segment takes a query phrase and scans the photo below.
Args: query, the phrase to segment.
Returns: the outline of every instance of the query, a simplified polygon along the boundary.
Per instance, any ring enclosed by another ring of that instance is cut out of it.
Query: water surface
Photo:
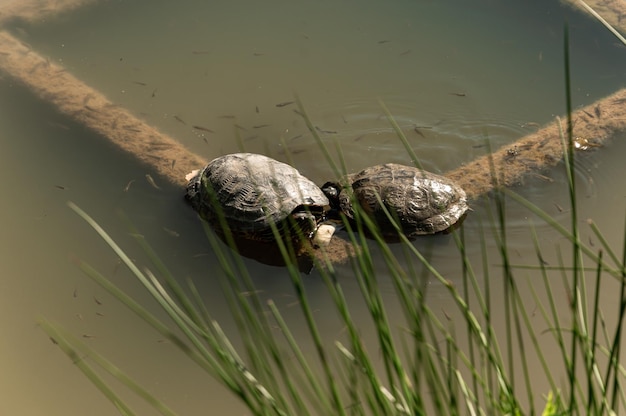
[[[565,112],[563,69],[563,23],[567,19],[571,32],[574,106],[586,105],[624,86],[624,52],[601,26],[551,1],[478,1],[468,2],[395,1],[252,2],[242,1],[127,1],[105,2],[32,26],[14,22],[10,29],[33,49],[66,66],[71,73],[208,159],[243,148],[288,160],[317,183],[332,179],[332,172],[291,101],[297,92],[327,145],[340,145],[349,171],[382,162],[410,163],[409,157],[385,118],[379,100],[391,110],[427,170],[446,172],[485,153],[485,137],[496,147],[513,141]],[[124,368],[181,414],[196,414],[210,409],[217,414],[245,413],[240,404],[79,271],[71,260],[76,256],[87,261],[158,314],[158,310],[102,241],[64,204],[71,199],[94,217],[141,266],[149,264],[117,213],[124,212],[183,283],[189,277],[199,287],[212,312],[230,334],[235,332],[217,282],[218,264],[194,213],[182,202],[182,190],[162,184],[157,190],[144,179],[151,172],[94,134],[43,103],[10,78],[0,83],[2,206],[4,236],[2,240],[1,327],[5,330],[0,346],[3,374],[0,389],[7,393],[0,410],[8,414],[111,414],[114,410],[35,325],[38,315],[56,320]],[[622,141],[617,136],[608,148],[582,156],[578,169],[580,218],[593,217],[616,245],[621,244],[625,194],[613,185],[624,182]],[[508,239],[514,261],[527,264],[535,259],[528,224],[538,227],[545,260],[553,264],[563,239],[521,208],[510,202],[507,206]],[[565,223],[569,220],[565,176],[558,168],[529,179],[516,190]],[[245,260],[263,296],[274,300],[294,325],[297,338],[307,341],[285,271]],[[415,242],[447,279],[459,284],[461,263],[452,237],[435,235]],[[317,272],[306,277],[307,290],[329,346],[344,334]],[[477,201],[464,225],[470,253],[480,265],[480,232],[485,229],[487,250],[495,251],[489,204]],[[377,349],[350,267],[342,265],[339,276],[372,351]],[[426,281],[432,309],[453,314],[448,292],[434,280]],[[379,253],[374,252],[391,319],[401,319]],[[141,414],[150,414],[138,400],[130,400]],[[499,262],[494,255],[492,276],[498,276]],[[215,133],[193,129],[193,125],[204,126]]]

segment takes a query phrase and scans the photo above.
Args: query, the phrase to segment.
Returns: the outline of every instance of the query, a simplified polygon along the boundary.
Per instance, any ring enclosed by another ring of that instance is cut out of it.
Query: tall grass
[[[510,190],[495,190],[488,205],[498,248],[498,259],[489,258],[486,232],[479,237],[482,253],[479,265],[472,262],[463,228],[453,232],[462,276],[459,287],[441,274],[418,248],[403,236],[394,250],[383,239],[375,225],[363,212],[356,210],[356,226],[346,222],[346,237],[361,248],[351,260],[351,276],[356,280],[377,336],[378,353],[371,354],[360,335],[359,320],[354,319],[334,265],[322,259],[316,264],[347,335],[328,349],[321,335],[304,284],[288,243],[277,240],[287,261],[287,267],[316,355],[308,358],[279,309],[271,300],[264,304],[258,295],[248,270],[237,255],[223,247],[209,228],[206,233],[221,266],[221,284],[239,333],[238,344],[228,338],[192,283],[184,289],[138,232],[133,233],[154,264],[142,271],[91,217],[74,204],[69,204],[108,244],[172,320],[167,323],[159,319],[82,260],[75,260],[79,267],[178,348],[201,369],[218,380],[256,415],[492,415],[619,414],[626,404],[623,388],[624,369],[620,364],[623,319],[626,311],[626,240],[621,254],[614,250],[591,221],[588,225],[601,244],[598,249],[587,245],[580,238],[574,168],[576,162],[570,119],[561,131],[571,207],[571,224],[563,226],[541,209]],[[165,416],[176,413],[117,367],[55,323],[42,319],[41,326],[78,367],[126,416],[135,413],[100,375],[102,371],[110,374]],[[564,237],[572,253],[570,263],[549,267],[543,259],[541,244],[531,224],[537,266],[516,266],[511,259],[507,233],[506,207],[507,203],[519,203]],[[395,298],[404,316],[405,331],[399,332],[389,320],[387,307],[379,289],[380,264],[375,265],[374,249],[378,252],[395,289]],[[436,281],[447,290],[457,310],[442,317],[429,304],[423,278]],[[616,328],[609,328],[598,296],[608,278],[618,280]],[[337,164],[315,131],[301,103],[297,100],[306,122],[337,174],[345,170],[340,157]],[[531,286],[533,299],[524,298],[519,286],[528,270],[537,275],[543,287]],[[564,290],[550,277],[559,272],[568,297],[568,316],[563,316],[556,293]],[[543,350],[556,348],[563,363],[550,362]],[[537,313],[549,333],[548,341],[532,319]],[[534,382],[540,375],[548,382],[548,390],[537,391]],[[496,314],[504,315],[505,329],[502,335],[493,320]],[[503,297],[504,311],[494,309],[494,296]],[[569,107],[569,79],[566,36],[566,86]],[[496,261],[501,267],[496,273],[488,266]],[[280,327],[280,337],[269,328]],[[502,287],[502,293],[494,293],[495,287]],[[285,360],[287,353],[296,359]],[[391,114],[385,109],[395,128]]]

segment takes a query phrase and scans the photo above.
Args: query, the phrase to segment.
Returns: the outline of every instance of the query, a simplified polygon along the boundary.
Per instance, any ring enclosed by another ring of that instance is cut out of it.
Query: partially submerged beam
[[[542,171],[554,166],[563,159],[564,149],[561,131],[565,134],[567,130],[567,119],[563,118],[538,130],[494,151],[447,173],[446,176],[454,180],[465,189],[470,199],[474,199],[493,190],[494,186],[513,186],[518,184],[530,173]],[[578,143],[583,144],[601,145],[617,132],[626,130],[626,89],[622,89],[613,94],[585,107],[576,110],[572,115],[573,134]]]
[[[33,23],[39,22],[56,15],[67,12],[80,7],[91,4],[95,4],[98,0],[3,0],[0,9],[0,24],[9,21],[17,19]]]
[[[0,34],[0,70],[24,85],[42,99],[51,103],[61,112],[103,136],[121,149],[129,153],[139,161],[152,168],[164,178],[175,184],[182,185],[186,184],[185,175],[191,171],[202,167],[208,163],[205,159],[191,152],[177,141],[136,117],[129,111],[113,103],[98,91],[84,83],[69,73],[61,66],[40,55],[3,30]]]

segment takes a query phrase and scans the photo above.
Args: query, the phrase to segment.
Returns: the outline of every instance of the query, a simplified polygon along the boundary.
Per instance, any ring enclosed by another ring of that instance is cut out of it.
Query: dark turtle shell
[[[342,188],[332,183],[324,184],[323,189],[333,202],[334,207],[342,212],[351,220],[355,217],[353,201],[357,201],[364,212],[377,223],[383,236],[397,236],[397,232],[381,205],[380,200],[401,227],[404,234],[411,238],[420,235],[432,234],[444,231],[455,225],[464,215],[468,209],[466,195],[461,188],[448,178],[412,167],[389,163],[367,168],[358,173],[349,175],[346,181],[348,187]]]
[[[275,224],[282,233],[296,224],[307,237],[312,237],[329,208],[329,201],[321,189],[291,166],[262,155],[247,153],[237,153],[220,157],[212,161],[188,182],[186,197],[201,216],[211,224],[218,233],[223,235],[223,225],[227,226],[236,238],[266,242],[275,241],[271,226]],[[224,224],[219,220],[222,214]]]

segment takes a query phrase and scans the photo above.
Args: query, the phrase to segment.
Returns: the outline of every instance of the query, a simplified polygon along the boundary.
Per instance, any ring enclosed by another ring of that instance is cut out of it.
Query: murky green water
[[[495,1],[451,2],[411,1],[380,2],[351,0],[306,2],[200,1],[111,1],[32,26],[14,22],[10,29],[35,50],[66,66],[71,73],[208,159],[239,149],[237,134],[247,150],[267,153],[285,161],[290,151],[295,166],[318,183],[329,179],[331,171],[291,103],[297,91],[327,144],[339,143],[350,171],[381,162],[409,163],[409,158],[384,117],[378,101],[384,101],[398,121],[427,169],[442,173],[485,153],[478,145],[488,136],[495,146],[513,141],[565,112],[562,41],[563,23],[567,18],[571,32],[574,106],[593,102],[625,85],[625,51],[597,24],[548,1]],[[159,191],[145,181],[147,170],[97,136],[58,113],[8,78],[0,82],[0,105],[3,239],[1,243],[0,326],[4,330],[0,346],[0,390],[6,393],[0,412],[10,414],[113,414],[113,409],[35,325],[38,315],[58,321],[119,364],[180,413],[246,414],[239,404],[107,294],[84,276],[70,260],[78,255],[157,311],[102,241],[64,203],[72,199],[101,223],[140,265],[148,263],[116,212],[122,210],[181,279],[191,278],[200,289],[213,313],[231,332],[229,314],[216,282],[217,264],[194,213],[183,202],[181,189],[162,185]],[[622,142],[617,137],[610,147],[582,157],[579,170],[581,218],[594,217],[612,242],[621,244],[625,193],[615,183],[624,183]],[[541,173],[552,180],[531,179],[518,191],[566,223],[568,210],[564,175],[555,170]],[[282,270],[246,260],[260,289],[298,322],[291,286]],[[448,279],[458,281],[460,274],[457,249],[449,235],[416,241]],[[534,258],[526,212],[512,204],[508,206],[509,240],[515,262],[530,262]],[[305,279],[328,345],[342,334],[322,283],[315,272]],[[488,228],[487,211],[479,202],[465,223],[471,252],[480,264],[478,234],[481,224]],[[345,293],[353,294],[354,316],[363,315],[364,338],[375,349],[349,267],[342,267],[341,277]],[[555,262],[555,245],[563,241],[545,226],[538,224],[547,262]],[[432,282],[428,289],[435,311],[451,308],[445,289]],[[393,306],[393,287],[381,271],[381,289]],[[193,124],[215,131],[211,134],[192,128]],[[392,318],[399,312],[390,306]]]

